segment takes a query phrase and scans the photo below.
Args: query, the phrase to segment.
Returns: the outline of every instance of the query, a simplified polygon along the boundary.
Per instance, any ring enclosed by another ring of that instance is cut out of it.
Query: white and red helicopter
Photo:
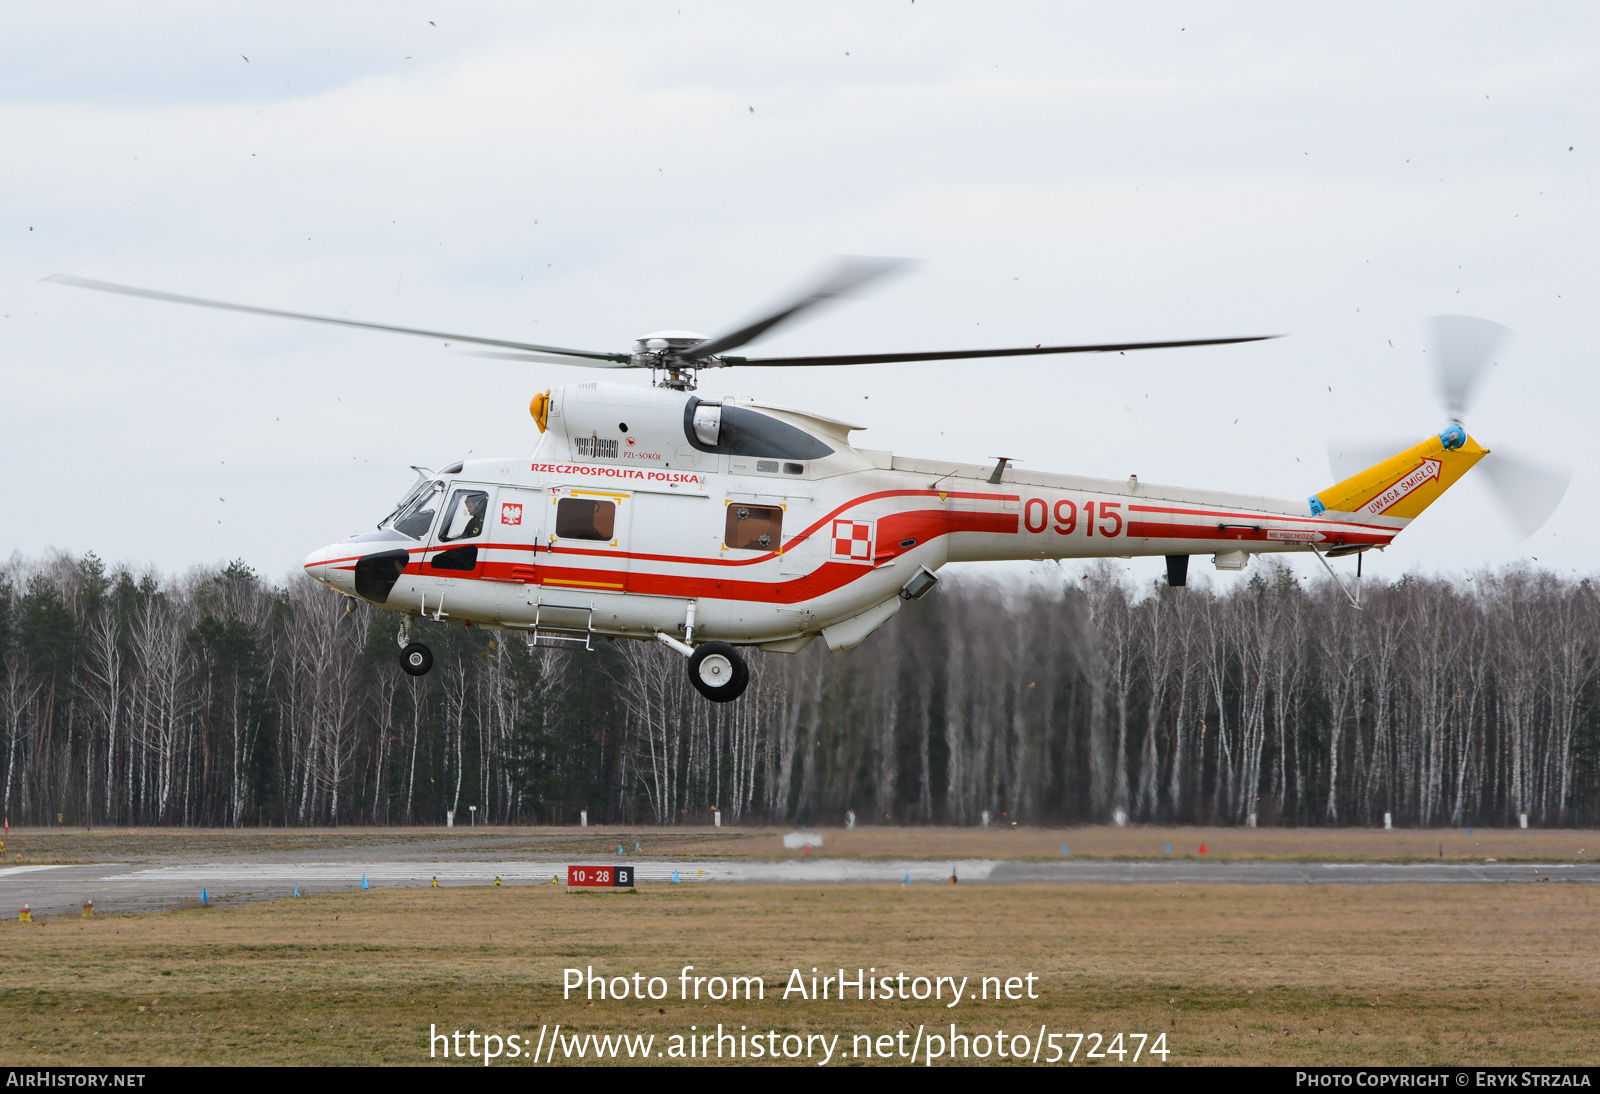
[[[412,676],[428,673],[434,658],[413,627],[421,619],[523,632],[530,644],[591,647],[595,637],[658,641],[685,657],[693,686],[713,702],[736,700],[749,680],[740,646],[794,654],[820,636],[832,651],[851,648],[936,584],[941,566],[959,561],[1165,556],[1169,586],[1184,585],[1190,555],[1211,554],[1218,570],[1242,570],[1257,552],[1314,552],[1322,561],[1383,546],[1488,452],[1467,435],[1458,418],[1502,328],[1466,317],[1440,317],[1445,397],[1454,420],[1447,429],[1307,499],[1292,500],[1020,470],[1007,457],[981,467],[854,447],[849,433],[864,427],[807,410],[742,399],[705,400],[695,395],[698,370],[737,366],[789,367],[1109,352],[1252,342],[1267,336],[1159,342],[800,357],[732,357],[735,350],[808,309],[843,296],[899,265],[894,259],[848,259],[820,284],[755,321],[719,337],[667,330],[640,337],[630,352],[595,352],[258,308],[58,275],[66,284],[153,299],[485,345],[494,357],[652,372],[651,387],[588,381],[535,394],[529,408],[541,434],[531,458],[474,459],[419,473],[410,491],[377,527],[311,552],[304,571],[338,592],[400,614],[401,665]]]

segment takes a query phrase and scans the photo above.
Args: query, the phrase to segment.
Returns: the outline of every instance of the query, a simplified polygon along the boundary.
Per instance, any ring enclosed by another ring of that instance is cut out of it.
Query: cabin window
[[[614,538],[616,507],[613,501],[572,498],[563,498],[558,501],[555,534],[557,538],[609,541]]]
[[[774,474],[778,473],[779,466],[777,461],[757,461],[756,466],[757,473],[769,473]]]
[[[797,463],[783,463],[783,473],[791,475],[803,475],[805,470],[804,465]]]
[[[474,538],[482,534],[487,505],[487,492],[471,490],[456,490],[452,496],[439,535],[440,541],[450,541]]]
[[[766,551],[774,550],[780,545],[783,510],[777,507],[763,507],[734,503],[728,505],[724,544],[731,549]]]
[[[393,529],[419,541],[426,536],[432,524],[444,486],[442,482],[435,481],[416,492],[394,520]]]

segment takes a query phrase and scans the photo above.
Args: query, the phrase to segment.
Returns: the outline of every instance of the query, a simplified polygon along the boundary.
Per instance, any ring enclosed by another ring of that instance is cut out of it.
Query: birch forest
[[[819,641],[797,656],[752,654],[750,690],[726,707],[703,702],[689,685],[682,658],[657,644],[599,641],[594,652],[529,649],[517,634],[439,624],[418,625],[437,658],[428,677],[409,678],[397,666],[396,617],[348,601],[300,577],[275,585],[238,563],[173,579],[61,555],[0,566],[0,744],[4,744],[3,811],[13,825],[437,825],[476,806],[478,824],[575,824],[584,809],[591,823],[706,824],[719,808],[725,823],[871,824],[1104,823],[1119,809],[1137,822],[1312,825],[1482,825],[1592,826],[1600,822],[1596,762],[1600,620],[1591,583],[1532,569],[1366,583],[1361,611],[1336,586],[1257,560],[1243,578],[1185,589],[1132,585],[1110,565],[1083,574],[1039,566],[1001,584],[948,570],[938,592],[906,608],[856,650],[832,654]]]

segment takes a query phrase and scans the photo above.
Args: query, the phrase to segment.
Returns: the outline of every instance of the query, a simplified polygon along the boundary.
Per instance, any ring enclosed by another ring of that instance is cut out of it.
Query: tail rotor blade
[[[1414,446],[1418,440],[1414,438],[1398,438],[1391,440],[1358,440],[1340,439],[1330,440],[1328,444],[1328,458],[1335,482],[1341,482]]]
[[[1491,492],[1520,537],[1525,539],[1541,528],[1555,511],[1563,497],[1571,478],[1571,471],[1535,461],[1521,455],[1511,455],[1498,448],[1481,461],[1480,467]]]
[[[1509,332],[1504,326],[1480,318],[1457,315],[1433,316],[1429,321],[1436,352],[1435,366],[1440,395],[1451,418],[1458,421],[1464,417],[1474,389],[1481,379],[1495,351]]]

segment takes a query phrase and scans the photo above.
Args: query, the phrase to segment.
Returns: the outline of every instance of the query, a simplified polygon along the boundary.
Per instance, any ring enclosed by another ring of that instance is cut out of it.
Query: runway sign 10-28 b
[[[617,887],[630,888],[634,886],[634,868],[630,866],[585,866],[571,865],[568,870],[568,887]]]

